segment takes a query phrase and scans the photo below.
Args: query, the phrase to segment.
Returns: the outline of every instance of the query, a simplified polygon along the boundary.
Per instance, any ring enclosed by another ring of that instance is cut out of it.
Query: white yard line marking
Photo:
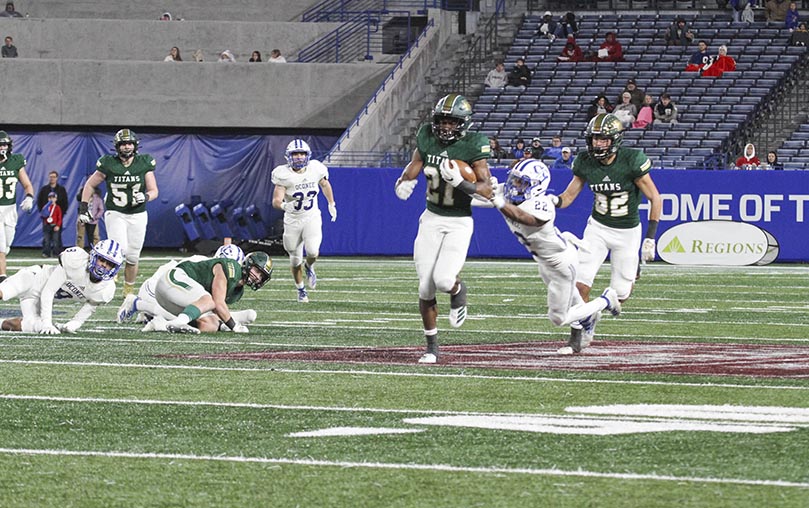
[[[16,360],[0,359],[0,364],[43,365],[137,369],[185,370],[233,372],[254,372],[298,374],[348,375],[353,376],[359,375],[401,377],[412,377],[446,379],[467,379],[538,382],[548,383],[603,384],[651,386],[709,387],[763,390],[786,390],[809,391],[809,386],[765,385],[758,384],[754,385],[719,383],[701,383],[654,381],[587,379],[569,379],[546,377],[471,375],[471,374],[428,373],[408,371],[396,372],[371,371],[365,370],[291,369],[274,367],[260,368],[234,367],[218,367],[187,365],[155,364],[133,364],[102,362],[83,362],[28,360]]]
[[[433,471],[456,473],[488,474],[497,475],[505,474],[562,477],[577,477],[630,480],[759,486],[791,488],[809,488],[809,483],[777,480],[760,480],[737,478],[695,477],[647,474],[597,472],[580,470],[576,471],[568,471],[556,469],[508,468],[496,467],[468,467],[439,464],[414,464],[367,462],[335,461],[304,459],[231,456],[158,453],[139,453],[116,451],[108,451],[0,448],[0,453],[20,455],[117,458],[136,459],[181,460],[292,465],[349,468],[360,468],[394,470]]]

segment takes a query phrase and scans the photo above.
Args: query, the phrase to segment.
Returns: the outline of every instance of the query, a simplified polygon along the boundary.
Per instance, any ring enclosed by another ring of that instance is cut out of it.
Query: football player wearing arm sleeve
[[[19,297],[22,316],[3,320],[0,324],[1,330],[54,334],[58,334],[62,331],[73,333],[91,316],[97,305],[108,303],[114,297],[115,287],[113,279],[123,263],[123,256],[120,246],[114,240],[108,239],[97,243],[89,254],[79,247],[71,247],[62,252],[59,257],[59,265],[40,266],[36,265],[22,269],[0,284],[0,296],[4,301]],[[53,299],[71,298],[85,303],[70,321],[61,326],[56,326],[52,321]]]
[[[156,166],[154,158],[148,154],[138,154],[140,139],[131,129],[121,129],[114,135],[113,142],[116,154],[103,156],[96,162],[96,170],[89,178],[83,189],[79,211],[79,220],[87,224],[93,220],[88,208],[88,203],[94,191],[102,182],[106,182],[107,191],[105,203],[106,211],[104,215],[108,237],[119,243],[123,247],[126,263],[124,273],[123,297],[134,292],[138,269],[139,257],[144,244],[148,218],[146,207],[147,202],[157,199],[159,193],[154,173]]]
[[[283,245],[289,257],[291,271],[297,294],[297,303],[309,303],[309,297],[304,284],[304,275],[310,289],[316,289],[317,277],[313,266],[319,256],[322,239],[322,220],[318,205],[318,196],[321,190],[327,201],[329,214],[332,222],[337,220],[337,209],[327,167],[319,161],[311,159],[311,150],[308,144],[300,139],[294,139],[287,145],[285,153],[287,164],[280,165],[273,169],[271,178],[274,185],[272,204],[274,208],[284,211],[284,222]]]
[[[617,316],[620,312],[620,304],[615,291],[608,287],[598,299],[585,303],[575,287],[578,259],[576,244],[581,244],[572,234],[559,232],[554,223],[556,213],[553,201],[546,193],[551,177],[550,171],[542,161],[526,158],[510,170],[504,185],[496,187],[492,201],[503,215],[506,223],[519,242],[527,249],[539,266],[539,274],[548,288],[547,297],[548,317],[555,326],[570,326],[570,337],[566,346],[557,350],[561,354],[578,353],[593,340],[596,324],[600,318],[600,312],[605,309]]]
[[[471,194],[476,193],[486,197],[491,194],[490,171],[486,161],[491,150],[486,135],[470,132],[472,110],[470,104],[463,96],[451,94],[441,98],[434,107],[431,123],[422,125],[417,134],[417,144],[411,159],[394,186],[396,196],[403,200],[410,198],[419,174],[423,174],[427,182],[426,209],[420,216],[418,233],[414,243],[414,259],[419,280],[419,308],[427,347],[419,363],[434,363],[438,362],[437,292],[448,293],[450,297],[449,325],[460,328],[467,316],[467,287],[460,277],[473,231],[473,220],[471,214]],[[465,161],[471,166],[477,178],[475,184],[456,178],[457,167],[447,162],[454,159]],[[442,165],[447,176],[442,177]]]
[[[642,151],[621,146],[623,135],[623,127],[619,119],[611,114],[599,114],[590,121],[585,132],[588,150],[577,155],[573,164],[573,178],[564,192],[554,199],[556,207],[564,208],[574,201],[586,184],[595,195],[592,210],[583,238],[590,248],[579,253],[579,265],[577,286],[583,299],[588,302],[593,281],[599,268],[609,254],[611,262],[611,276],[610,287],[614,288],[621,302],[625,301],[631,293],[637,273],[642,233],[640,223],[639,205],[642,193],[650,203],[649,223],[643,254],[645,259],[653,259],[656,230],[662,208],[662,201],[650,174],[651,162]]]
[[[0,233],[0,282],[6,279],[7,262],[6,257],[9,252],[14,239],[18,215],[16,207],[17,183],[21,184],[25,195],[20,204],[20,209],[24,212],[30,212],[34,205],[34,191],[32,185],[25,169],[26,161],[23,155],[12,153],[13,142],[5,131],[0,131],[0,183]]]

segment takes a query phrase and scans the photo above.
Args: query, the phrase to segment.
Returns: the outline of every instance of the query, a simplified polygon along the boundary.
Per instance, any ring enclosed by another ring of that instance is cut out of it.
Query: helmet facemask
[[[623,140],[623,125],[617,117],[611,114],[604,114],[602,113],[593,118],[589,123],[585,131],[585,135],[588,151],[592,157],[598,160],[603,160],[608,158],[617,152]],[[610,140],[609,146],[595,147],[595,140]]]
[[[268,282],[271,278],[273,270],[272,261],[266,253],[258,251],[247,255],[242,266],[242,277],[246,285],[255,291],[259,289]]]
[[[116,241],[109,239],[101,241],[95,245],[91,251],[87,269],[93,282],[98,282],[113,279],[119,270],[124,261],[123,254],[120,246]]]
[[[0,161],[5,161],[12,152],[12,140],[5,131],[0,131]]]
[[[455,142],[465,136],[472,124],[471,118],[472,114],[471,104],[462,96],[455,94],[450,94],[441,98],[437,103],[433,110],[432,123],[431,125],[433,134],[443,143],[447,144]],[[453,123],[450,127],[449,123]]]
[[[139,144],[139,140],[136,134],[132,131],[128,129],[120,129],[114,137],[114,144],[117,155],[122,160],[132,159],[137,152]],[[122,150],[122,145],[128,145],[131,144],[132,146]]]
[[[540,161],[530,159],[521,162],[509,171],[503,190],[505,198],[512,203],[518,205],[535,196],[542,195],[546,192],[550,182],[550,173],[545,164]]]
[[[311,158],[311,150],[308,144],[304,141],[300,139],[295,139],[287,145],[285,153],[285,158],[289,167],[295,171],[299,172],[306,168]]]

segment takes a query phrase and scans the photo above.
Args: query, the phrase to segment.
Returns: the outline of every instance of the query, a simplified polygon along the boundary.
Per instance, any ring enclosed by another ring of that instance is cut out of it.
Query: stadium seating
[[[528,139],[537,136],[548,142],[553,135],[561,134],[565,143],[574,143],[579,149],[584,147],[582,134],[587,121],[586,111],[595,97],[603,92],[614,104],[629,78],[636,79],[640,88],[657,99],[664,91],[670,93],[679,110],[679,125],[654,125],[646,130],[627,130],[624,145],[645,148],[656,167],[687,168],[714,167],[717,153],[726,148],[733,134],[753,119],[766,97],[775,91],[799,60],[801,51],[787,46],[788,33],[757,22],[750,26],[731,23],[726,15],[718,14],[700,16],[690,13],[682,15],[695,29],[698,39],[706,39],[713,54],[721,43],[728,45],[728,54],[737,60],[737,72],[727,72],[720,78],[701,77],[698,73],[684,72],[687,61],[696,48],[666,47],[663,34],[676,15],[620,13],[582,14],[577,42],[585,52],[597,50],[608,31],[615,31],[624,49],[626,62],[556,62],[565,40],[550,42],[544,38],[533,39],[539,16],[527,15],[506,58],[507,69],[512,67],[517,58],[524,58],[533,71],[533,84],[525,89],[486,90],[478,102],[494,106],[484,109],[485,121],[477,124],[478,129],[488,135],[497,135],[505,144],[517,137]],[[507,109],[513,104],[519,104],[519,115]],[[790,145],[784,149],[796,149]]]

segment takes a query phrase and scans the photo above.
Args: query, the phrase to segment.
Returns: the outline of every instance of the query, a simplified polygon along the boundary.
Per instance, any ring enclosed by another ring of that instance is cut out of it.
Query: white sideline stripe
[[[446,378],[459,379],[480,379],[509,381],[550,382],[584,384],[606,384],[652,386],[710,387],[748,389],[762,390],[763,389],[808,391],[809,386],[757,385],[732,384],[726,383],[700,383],[626,380],[569,379],[547,377],[501,376],[459,374],[408,372],[386,372],[361,370],[291,369],[273,367],[263,368],[229,367],[218,367],[187,365],[153,364],[134,364],[99,362],[78,362],[34,360],[16,360],[0,359],[0,364],[43,365],[145,369],[186,370],[235,372],[263,372],[293,374],[358,375],[402,377],[417,377],[442,379]]]
[[[94,451],[42,449],[22,449],[0,448],[0,453],[19,455],[62,456],[140,459],[183,460],[268,464],[277,464],[350,468],[427,471],[436,471],[456,473],[496,474],[515,474],[541,476],[603,478],[609,479],[722,484],[800,488],[809,488],[809,483],[793,482],[778,480],[760,480],[733,478],[693,477],[647,474],[623,473],[609,473],[579,470],[571,471],[552,469],[477,467],[454,466],[442,464],[415,464],[368,462],[332,461],[308,459],[276,458],[233,456],[156,453],[141,453],[114,451]]]

